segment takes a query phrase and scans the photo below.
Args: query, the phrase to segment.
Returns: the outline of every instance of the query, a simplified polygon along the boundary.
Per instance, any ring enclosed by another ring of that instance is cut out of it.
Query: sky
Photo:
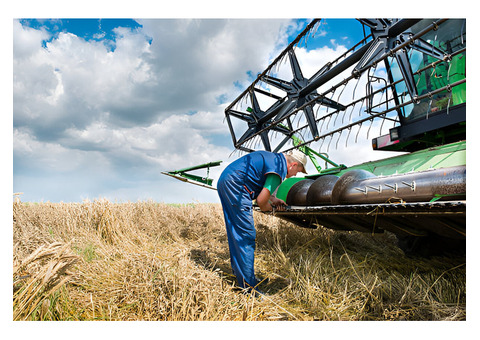
[[[215,191],[190,185],[165,176],[160,172],[182,168],[211,161],[222,160],[223,166],[211,170],[210,175],[216,179],[224,167],[239,155],[231,156],[234,150],[228,128],[223,120],[225,107],[249,85],[255,75],[264,70],[268,65],[305,26],[311,19],[110,19],[77,18],[73,19],[13,19],[13,191],[20,194],[21,201],[75,202],[105,198],[112,201],[154,200],[170,203],[217,202]],[[325,20],[321,30],[326,30],[310,49],[325,48],[334,51],[361,38],[356,20]]]
[[[305,16],[227,19],[223,16],[207,18],[188,17],[177,19],[161,16],[157,19],[131,19],[123,15],[122,19],[93,17],[89,14],[85,17],[60,16],[54,19],[45,19],[49,16],[15,16],[13,20],[13,146],[13,193],[19,193],[22,201],[78,202],[102,198],[118,202],[148,200],[170,203],[219,202],[215,191],[180,182],[160,173],[222,159],[222,166],[210,170],[211,177],[218,178],[224,167],[239,156],[235,151],[224,115],[224,110],[312,19]],[[318,30],[314,40],[297,50],[306,57],[301,69],[314,71],[363,37],[361,27],[355,19],[326,18]],[[382,156],[369,152],[370,139],[363,140],[348,151],[336,150],[332,158],[335,162],[351,165]]]

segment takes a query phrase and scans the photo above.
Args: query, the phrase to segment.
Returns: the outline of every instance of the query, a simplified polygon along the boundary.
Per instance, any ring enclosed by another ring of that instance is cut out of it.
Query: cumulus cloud
[[[149,119],[142,112],[149,112],[153,104],[141,96],[136,96],[134,91],[140,91],[136,86],[148,88],[151,84],[151,76],[148,67],[142,60],[142,56],[148,52],[148,45],[143,36],[133,35],[127,37],[123,35],[118,39],[116,52],[109,51],[101,42],[84,40],[70,33],[60,33],[57,38],[47,43],[46,48],[39,46],[36,51],[32,51],[30,57],[19,59],[14,51],[14,127],[28,125],[46,139],[50,134],[59,135],[53,130],[64,129],[69,126],[83,127],[99,117],[108,118],[115,124],[127,121],[145,121]],[[15,46],[24,44],[22,40],[14,40]],[[18,25],[15,29],[22,30]]]
[[[100,40],[87,40],[65,30],[52,37],[45,29],[33,29],[14,20],[13,94],[14,162],[14,191],[28,191],[27,184],[34,182],[32,173],[49,173],[51,180],[79,176],[78,183],[98,183],[98,188],[93,192],[102,195],[102,184],[108,193],[133,193],[132,179],[147,181],[158,180],[160,171],[228,158],[232,150],[228,128],[223,122],[225,103],[234,98],[240,90],[235,84],[248,82],[250,72],[260,72],[267,65],[269,57],[285,46],[286,30],[297,26],[288,20],[163,20],[140,20],[142,27],[135,29],[118,27],[114,30],[115,36],[114,49],[111,42]],[[117,183],[107,190],[104,181],[107,175]],[[75,201],[73,188],[70,199]]]
[[[251,71],[255,74],[263,70],[267,66],[271,52],[277,53],[278,47],[283,47],[285,43],[281,44],[277,41],[279,33],[286,29],[289,23],[282,20],[200,20],[196,19],[184,20],[169,19],[160,21],[141,21],[146,36],[154,36],[160,38],[152,40],[151,51],[155,61],[152,65],[155,74],[159,75],[158,83],[160,103],[164,105],[161,109],[175,113],[195,110],[199,107],[212,111],[214,103],[211,99],[225,94],[227,98],[231,98],[235,89],[232,83],[247,80],[246,72]]]
[[[16,21],[14,25],[14,125],[46,130],[42,136],[47,138],[48,127],[56,126],[61,129],[71,125],[82,129],[93,120],[100,119],[117,126],[128,126],[133,123],[147,125],[175,114],[200,110],[217,110],[215,98],[222,96],[228,98],[234,90],[233,81],[246,79],[245,70],[262,70],[268,60],[266,56],[274,49],[278,32],[286,22],[278,20],[167,20],[141,20],[144,29],[133,31],[123,28],[116,29],[116,50],[110,51],[101,41],[87,41],[70,33],[61,33],[42,49],[41,42],[46,37],[44,32],[23,27]]]
[[[134,29],[119,27],[114,29],[115,41],[101,40],[100,32],[89,41],[66,30],[53,35],[44,29],[33,29],[14,20],[13,96],[13,111],[14,190],[26,192],[25,199],[76,200],[101,196],[111,199],[133,200],[150,198],[167,201],[183,200],[181,191],[193,192],[187,199],[215,199],[208,190],[193,187],[160,175],[161,171],[177,169],[210,161],[223,160],[223,166],[210,170],[211,177],[218,178],[222,169],[232,160],[233,147],[224,116],[224,107],[249,85],[258,72],[262,72],[286,45],[288,36],[302,28],[300,22],[285,20],[233,20],[164,19],[160,20],[139,20],[141,27]],[[300,46],[295,49],[304,77],[309,78],[324,64],[346,51],[346,47],[340,44],[311,49]],[[275,69],[277,77],[288,80],[293,78],[287,61]],[[335,152],[334,161],[352,164],[352,157],[342,158],[345,152]],[[344,91],[344,96],[350,97],[353,89]],[[233,121],[236,128],[245,123]],[[266,102],[261,105],[266,109],[271,103]],[[336,138],[331,149],[335,150]]]

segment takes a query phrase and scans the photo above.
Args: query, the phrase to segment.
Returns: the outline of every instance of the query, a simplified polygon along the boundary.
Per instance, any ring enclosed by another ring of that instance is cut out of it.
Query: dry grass
[[[235,290],[229,262],[228,248],[221,207],[215,204],[170,205],[146,202],[116,204],[103,200],[76,204],[24,203],[17,201],[13,204],[13,320],[466,320],[466,279],[465,258],[409,259],[395,245],[395,238],[390,234],[373,236],[352,232],[336,232],[324,229],[310,230],[299,228],[274,217],[260,214],[255,215],[257,230],[257,246],[256,269],[258,276],[264,278],[261,289],[269,294],[262,300]]]

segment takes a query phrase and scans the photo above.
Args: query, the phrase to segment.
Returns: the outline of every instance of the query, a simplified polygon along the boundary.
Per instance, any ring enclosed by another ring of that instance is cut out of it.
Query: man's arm
[[[273,210],[272,205],[277,209],[279,210],[283,210],[286,204],[284,201],[273,196],[271,196],[270,192],[267,188],[263,188],[256,200],[257,204],[263,212],[264,211],[271,211]]]
[[[272,211],[272,207],[270,203],[269,202],[271,195],[270,191],[266,188],[263,188],[256,200],[256,201],[258,205],[262,211]]]
[[[282,207],[286,205],[285,202],[271,195],[271,193],[275,191],[281,182],[281,177],[274,173],[268,173],[265,182],[264,187],[257,198],[257,203],[262,211],[272,211],[272,206],[283,211]]]

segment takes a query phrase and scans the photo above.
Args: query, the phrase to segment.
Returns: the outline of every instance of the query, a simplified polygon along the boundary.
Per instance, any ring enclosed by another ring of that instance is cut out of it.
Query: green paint
[[[343,169],[338,169],[335,171],[328,171],[333,169],[327,169],[318,174],[305,176],[304,178],[315,179],[322,175],[330,173],[340,176],[349,171],[355,169],[361,169],[369,171],[378,176],[383,176],[428,170],[455,166],[466,165],[466,140],[458,142],[426,149],[385,159],[363,163]],[[304,179],[295,177],[284,180],[278,189],[277,193],[277,197],[285,201],[287,196],[288,192],[295,183]]]
[[[165,172],[161,173],[173,177],[182,181],[187,181],[194,184],[197,184],[208,187],[212,187],[213,179],[209,178],[209,171],[211,167],[219,166],[223,161],[214,161],[216,162],[211,162],[182,169]],[[206,176],[200,176],[188,173],[188,172],[196,170],[200,170],[201,169],[206,169],[207,172]]]

